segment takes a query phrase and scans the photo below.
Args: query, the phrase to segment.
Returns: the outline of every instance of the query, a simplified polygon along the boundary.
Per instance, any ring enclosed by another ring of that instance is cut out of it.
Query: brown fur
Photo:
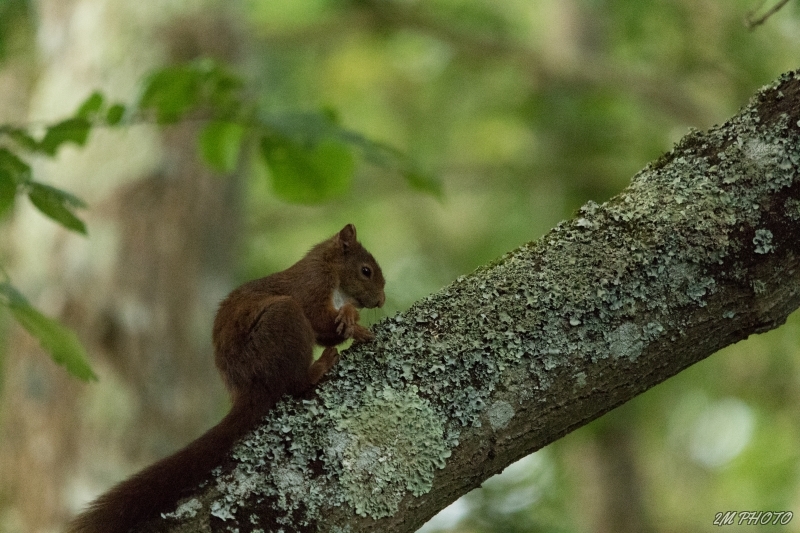
[[[68,533],[126,533],[135,526],[173,509],[178,501],[206,478],[210,470],[221,463],[235,442],[249,431],[273,407],[283,394],[301,394],[311,388],[338,360],[336,345],[349,338],[364,342],[372,338],[371,331],[358,324],[358,307],[381,307],[384,302],[384,279],[379,265],[357,240],[355,227],[351,223],[333,237],[317,245],[301,260],[286,270],[246,283],[232,292],[221,304],[214,323],[213,336],[216,365],[232,397],[233,407],[219,424],[178,452],[154,464],[114,487],[95,501],[68,526]],[[313,362],[313,347],[315,343],[326,347],[321,357]],[[334,307],[334,293],[340,292],[340,309]]]

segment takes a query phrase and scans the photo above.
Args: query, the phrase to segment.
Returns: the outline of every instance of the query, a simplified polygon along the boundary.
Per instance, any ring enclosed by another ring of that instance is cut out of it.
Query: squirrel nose
[[[385,292],[381,291],[380,295],[379,296],[378,305],[377,305],[379,308],[384,306],[385,300]]]

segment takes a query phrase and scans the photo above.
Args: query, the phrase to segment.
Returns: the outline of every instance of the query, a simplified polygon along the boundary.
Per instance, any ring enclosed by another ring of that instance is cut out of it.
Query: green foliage
[[[13,47],[13,42],[17,33],[31,31],[30,27],[29,14],[31,2],[28,0],[0,0],[0,61],[3,61]]]
[[[97,380],[96,376],[89,366],[86,352],[74,332],[44,315],[31,306],[25,298],[13,287],[7,282],[2,282],[0,286],[0,298],[5,306],[7,306],[18,323],[40,342],[43,349],[48,352],[56,363],[64,366],[69,373],[84,381]]]
[[[109,126],[115,126],[119,124],[122,120],[124,116],[126,109],[124,105],[118,104],[112,104],[108,109],[106,113],[106,121]]]
[[[73,143],[79,146],[83,146],[86,142],[91,126],[90,122],[86,119],[80,116],[65,120],[47,128],[45,135],[39,144],[38,150],[49,156],[55,156],[59,148],[66,143]]]
[[[13,207],[16,194],[17,184],[11,174],[4,169],[0,167],[0,218],[4,217],[11,209]]]
[[[10,210],[14,203],[16,195],[21,192],[26,193],[34,206],[42,213],[68,229],[83,234],[87,233],[85,225],[74,213],[75,209],[86,207],[84,202],[68,192],[32,180],[30,165],[6,148],[0,148],[0,216]],[[24,146],[32,145],[35,150],[52,156],[59,145],[71,141],[75,142],[76,136],[85,135],[82,129],[72,130],[61,122],[57,127],[49,128],[42,142],[38,143],[31,137],[18,130],[12,130],[10,136],[15,139],[21,139]],[[49,133],[54,130],[61,133]]]
[[[355,156],[359,155],[366,161],[389,172],[402,175],[413,189],[441,198],[441,182],[434,176],[423,172],[404,154],[388,145],[367,138],[359,133],[340,126],[334,113],[324,112],[317,114],[294,114],[265,118],[261,123],[260,152],[268,167],[275,193],[284,200],[302,203],[318,202],[341,195],[348,189],[352,180]]]
[[[414,189],[441,199],[443,194],[441,182],[437,176],[421,170],[416,162],[398,150],[384,143],[373,141],[354,131],[340,130],[336,133],[341,139],[359,149],[365,160],[377,166],[402,175],[406,180],[408,185]]]
[[[438,194],[439,190],[435,179],[420,172],[405,160],[401,153],[339,126],[329,113],[272,117],[247,100],[241,79],[219,64],[208,59],[162,68],[144,79],[140,100],[132,106],[109,102],[101,92],[95,91],[80,104],[73,116],[46,127],[40,139],[25,128],[6,125],[0,126],[0,160],[0,217],[11,211],[19,194],[27,195],[33,206],[46,216],[69,230],[86,235],[86,225],[76,214],[76,210],[87,207],[83,201],[70,193],[34,180],[26,157],[42,156],[54,158],[65,145],[85,146],[94,127],[116,127],[152,119],[163,125],[191,118],[209,120],[198,137],[198,151],[209,167],[220,173],[230,173],[236,169],[244,144],[257,145],[260,157],[250,159],[268,173],[275,195],[289,202],[317,203],[345,194],[351,185],[359,151],[366,160],[401,173],[417,189]],[[76,336],[62,326],[38,312],[6,281],[0,287],[1,304],[9,308],[14,318],[39,341],[57,362],[82,379],[94,378]]]
[[[441,196],[441,185],[437,178],[424,172],[398,150],[340,126],[330,112],[272,116],[260,110],[245,97],[241,79],[213,61],[199,60],[158,70],[145,79],[138,104],[130,108],[118,103],[109,105],[101,92],[93,92],[78,108],[75,115],[47,127],[40,141],[24,128],[0,125],[0,138],[6,136],[21,152],[54,157],[65,144],[84,146],[93,127],[120,126],[152,117],[161,125],[196,117],[209,120],[198,138],[199,153],[210,168],[222,174],[235,170],[244,145],[250,143],[257,146],[262,157],[252,161],[265,166],[275,193],[287,202],[316,203],[346,194],[353,180],[358,156],[370,163],[404,177],[410,186],[422,192]],[[85,233],[85,227],[71,210],[84,205],[80,200],[62,191],[33,184],[30,179],[30,166],[9,149],[3,148],[0,154],[0,168],[6,171],[0,178],[0,215],[13,205],[12,184],[27,184],[26,191],[36,207],[46,215],[72,230]]]
[[[105,98],[99,91],[95,91],[81,104],[76,113],[76,116],[87,120],[91,120],[97,117],[103,106]]]
[[[273,189],[277,195],[288,201],[303,203],[318,202],[339,196],[348,189],[351,182],[354,163],[353,156],[347,146],[333,138],[320,139],[310,144],[305,145],[288,136],[276,134],[262,136],[260,147],[263,160],[269,168]]]
[[[220,121],[212,121],[207,124],[202,131],[198,140],[199,148],[206,163],[214,170],[221,173],[230,173],[236,169],[246,129],[243,125],[234,122]]]
[[[85,224],[74,213],[75,209],[86,207],[84,202],[70,193],[33,180],[31,168],[21,157],[6,147],[0,147],[0,217],[9,212],[15,203],[16,195],[22,193],[27,194],[31,202],[40,212],[68,229],[83,234],[87,232]],[[74,332],[36,310],[7,280],[0,284],[0,303],[9,309],[14,319],[39,341],[43,349],[48,352],[55,362],[64,366],[73,375],[84,380],[97,379],[89,365],[85,351]],[[77,116],[47,128],[42,140],[38,141],[24,129],[11,127],[0,127],[0,137],[5,136],[20,150],[53,157],[63,144],[71,142],[81,146],[85,144],[91,126],[87,118],[101,106],[103,100],[94,95],[79,109]]]
[[[403,176],[412,187],[423,192],[440,195],[440,185],[435,177],[425,174],[408,161],[399,151],[341,127],[330,112],[273,115],[265,112],[247,100],[241,79],[213,61],[199,60],[162,69],[150,75],[145,81],[138,107],[143,117],[152,112],[157,122],[167,124],[195,115],[210,120],[199,135],[198,146],[203,160],[216,172],[227,173],[235,170],[244,144],[257,145],[260,157],[251,159],[252,164],[265,166],[253,173],[260,176],[266,170],[274,193],[283,200],[296,203],[317,203],[341,196],[349,190],[355,172],[357,155],[366,161]],[[102,100],[90,97],[84,105],[90,113],[99,108]]]
[[[29,134],[25,129],[8,126],[2,126],[0,129],[0,135],[5,135],[22,149],[31,152],[37,151],[39,144],[32,135]]]
[[[84,234],[88,233],[84,223],[73,214],[72,209],[85,207],[85,204],[80,199],[69,193],[47,185],[35,182],[29,182],[28,187],[28,195],[33,205],[44,214],[68,229]]]
[[[0,147],[0,169],[6,172],[15,183],[23,183],[29,181],[31,173],[30,166],[27,164],[16,155],[6,148]]]
[[[244,103],[239,91],[242,86],[241,80],[213,61],[201,60],[164,68],[153,73],[146,79],[138,106],[143,111],[154,111],[157,122],[164,124],[178,121],[193,111],[201,110],[209,112],[215,117],[225,116],[234,118],[239,106]]]
[[[0,218],[10,211],[14,204],[18,188],[18,184],[28,179],[30,174],[30,167],[5,148],[0,148]]]
[[[342,195],[349,187],[352,181],[356,153],[374,165],[403,175],[411,186],[418,190],[439,196],[441,190],[439,181],[420,172],[398,151],[386,145],[369,139],[358,133],[341,127],[333,113],[293,114],[262,119],[259,130],[261,159],[256,159],[256,164],[262,162],[266,164],[274,192],[284,200],[302,203],[318,202]]]

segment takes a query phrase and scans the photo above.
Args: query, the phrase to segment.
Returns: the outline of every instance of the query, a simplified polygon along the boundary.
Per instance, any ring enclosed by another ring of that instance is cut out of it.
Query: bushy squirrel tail
[[[66,533],[128,533],[130,529],[163,513],[173,510],[178,500],[204,480],[212,469],[222,463],[234,443],[256,425],[260,418],[276,404],[279,398],[244,396],[237,398],[228,414],[215,426],[181,450],[155,463],[117,485],[90,504],[89,508],[79,515],[68,525]]]

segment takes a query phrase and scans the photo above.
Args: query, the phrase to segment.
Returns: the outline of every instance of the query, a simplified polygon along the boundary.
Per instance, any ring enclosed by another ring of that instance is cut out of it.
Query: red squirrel
[[[381,307],[385,302],[384,278],[380,267],[371,254],[356,240],[356,228],[350,223],[333,237],[313,247],[306,256],[286,270],[246,283],[236,289],[220,304],[213,326],[213,342],[216,365],[231,396],[232,406],[228,414],[214,427],[180,451],[154,464],[114,487],[95,501],[69,524],[67,533],[126,533],[132,528],[173,509],[179,500],[206,478],[210,471],[222,462],[234,443],[254,427],[284,394],[300,395],[313,387],[338,360],[339,356],[336,346],[349,338],[362,342],[375,338],[370,331],[359,324],[359,308]],[[321,357],[313,361],[314,343],[325,347]]]

